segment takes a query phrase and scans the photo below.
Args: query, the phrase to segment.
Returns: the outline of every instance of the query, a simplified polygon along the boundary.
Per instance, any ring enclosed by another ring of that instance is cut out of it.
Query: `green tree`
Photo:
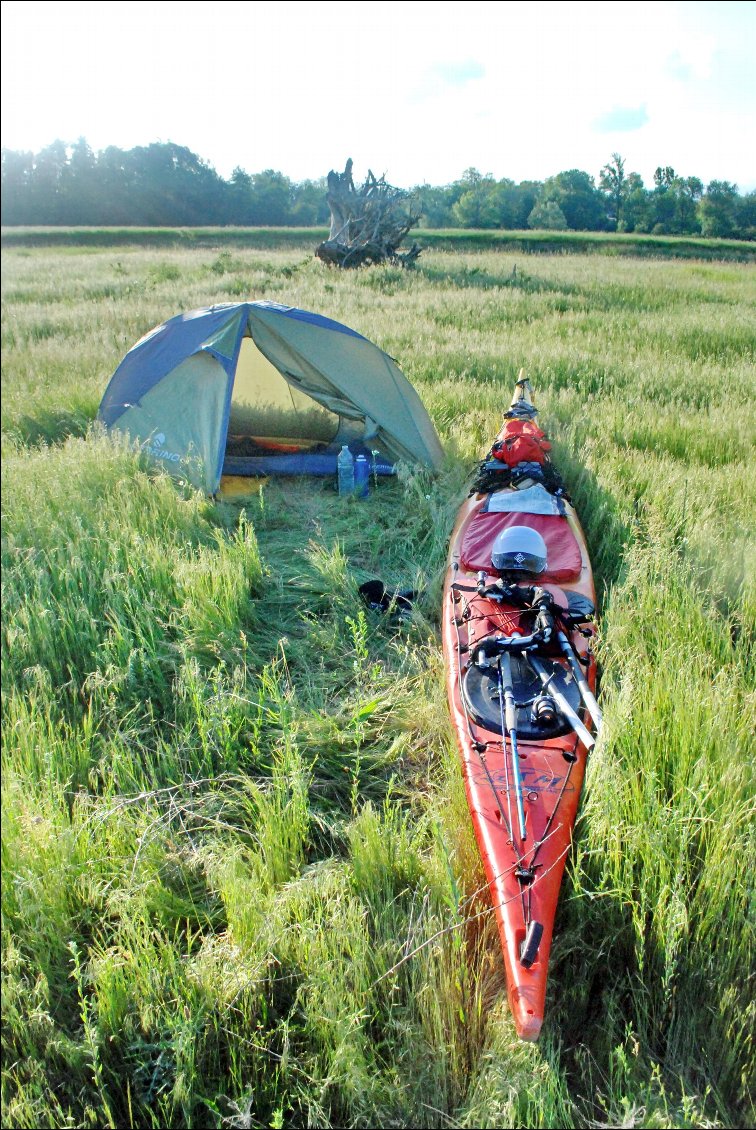
[[[450,210],[451,221],[456,226],[471,228],[495,226],[495,222],[490,215],[490,208],[486,199],[493,178],[484,176],[475,167],[467,167],[460,179],[453,184],[453,199]]]
[[[691,234],[701,230],[698,215],[698,205],[703,193],[703,183],[699,178],[695,177],[680,178],[676,178],[672,187],[675,197],[675,233],[680,234]]]
[[[625,172],[625,160],[617,153],[613,153],[610,162],[601,169],[599,187],[609,200],[608,219],[618,231],[626,230],[624,224],[623,208],[627,192],[628,178]]]
[[[473,169],[468,169],[463,177],[463,182],[469,185],[452,207],[452,216],[459,227],[491,229],[500,226],[495,194],[497,186],[495,180],[490,176],[483,176]]]
[[[224,208],[225,184],[214,170],[188,148],[171,143],[153,143],[148,146],[135,148],[130,155],[130,189],[135,199],[135,217],[132,222],[154,225],[173,225],[190,226],[224,222]]]
[[[252,175],[253,195],[252,218],[250,222],[256,225],[267,226],[281,226],[289,223],[292,198],[292,183],[283,173],[269,169]]]
[[[743,196],[739,196],[736,205],[737,237],[743,239],[756,240],[756,191],[752,191]]]
[[[523,182],[519,185],[510,179],[504,178],[491,187],[490,196],[497,220],[496,227],[504,229],[526,229],[528,218],[538,199],[542,185],[536,182]]]
[[[513,228],[524,231],[528,226],[528,218],[540,198],[543,188],[543,183],[536,181],[522,181],[512,189],[509,195],[513,198],[514,205],[513,214]]]
[[[698,207],[702,234],[706,236],[729,237],[735,233],[738,226],[737,203],[738,199],[737,186],[731,182],[715,180],[709,183]]]
[[[574,230],[604,230],[608,224],[605,199],[596,187],[593,178],[583,170],[572,169],[547,179],[543,187],[542,203],[552,202],[558,205],[564,215],[568,228]]]
[[[634,172],[628,175],[626,179],[625,193],[622,216],[623,230],[629,232],[649,232],[653,224],[651,216],[651,194],[645,187],[641,176]]]
[[[668,188],[673,182],[676,176],[674,168],[670,166],[663,167],[659,166],[655,169],[654,178],[654,185],[656,189],[661,189]]]
[[[136,208],[136,171],[133,151],[125,151],[115,147],[109,147],[99,154],[97,161],[97,176],[101,222],[110,225],[133,224],[138,222]]]
[[[14,151],[3,148],[1,159],[2,178],[3,224],[12,225],[31,224],[35,222],[31,196],[34,168],[34,154],[30,151]]]
[[[37,216],[36,223],[58,224],[62,222],[63,202],[62,183],[68,160],[66,146],[59,138],[42,150],[35,159],[30,188],[30,194],[33,213]]]
[[[61,175],[62,221],[76,226],[103,222],[100,212],[103,201],[100,191],[96,157],[85,138],[81,137],[72,147],[69,159]]]
[[[698,205],[704,186],[698,177],[679,177],[671,166],[663,167],[656,168],[654,176],[654,189],[651,195],[650,207],[651,217],[651,230],[656,234],[693,234],[700,231]]]
[[[528,217],[528,226],[532,229],[557,230],[567,230],[568,224],[565,216],[562,210],[556,202],[552,200],[537,203]]]
[[[425,184],[418,186],[412,190],[418,201],[421,211],[420,227],[428,228],[444,228],[451,227],[455,221],[452,212],[453,206],[459,198],[463,191],[459,182],[454,184],[438,187]]]
[[[307,180],[292,186],[292,203],[290,211],[291,223],[296,226],[328,225],[330,218],[330,212],[327,202],[327,187],[325,178],[320,178],[316,180]]]
[[[253,206],[253,185],[252,176],[237,165],[233,170],[229,184],[226,200],[226,222],[237,226],[248,226],[252,224]]]

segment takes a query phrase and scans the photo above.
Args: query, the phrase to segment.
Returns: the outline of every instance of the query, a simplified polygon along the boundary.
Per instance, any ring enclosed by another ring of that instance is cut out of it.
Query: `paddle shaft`
[[[586,748],[591,749],[595,744],[595,739],[582,722],[570,705],[566,697],[552,682],[552,677],[548,675],[541,662],[531,654],[526,653],[528,661],[538,676],[543,686],[556,702],[559,709],[568,721]]]
[[[589,687],[574,651],[565,633],[561,630],[556,633],[562,651],[570,666],[584,704],[590,715],[598,731],[602,728],[602,714],[595,697]]]
[[[513,686],[510,652],[506,651],[501,655],[499,664],[500,692],[503,697],[504,735],[509,737],[512,757],[512,770],[515,792],[515,796],[520,837],[524,841],[527,835],[526,831],[523,798],[523,789],[519,763],[519,755],[517,745],[516,710]]]

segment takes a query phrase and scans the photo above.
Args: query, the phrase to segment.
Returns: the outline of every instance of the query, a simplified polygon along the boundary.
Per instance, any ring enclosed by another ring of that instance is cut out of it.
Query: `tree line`
[[[37,153],[2,149],[2,225],[121,226],[326,226],[330,220],[325,177],[296,182],[274,169],[251,174],[238,166],[227,181],[190,149],[171,143],[155,143],[126,150],[111,146],[96,154],[83,137],[70,147],[59,139]],[[530,229],[629,232],[756,239],[756,192],[741,194],[733,182],[714,180],[705,185],[699,177],[678,175],[669,165],[656,168],[652,186],[646,187],[639,173],[626,171],[625,160],[616,152],[601,170],[598,180],[585,171],[572,168],[541,181],[498,180],[469,167],[457,181],[445,186],[420,185],[413,188],[421,212],[420,227],[435,228]]]

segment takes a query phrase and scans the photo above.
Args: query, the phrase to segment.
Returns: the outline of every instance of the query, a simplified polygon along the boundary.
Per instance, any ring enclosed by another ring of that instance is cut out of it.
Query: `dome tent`
[[[155,328],[132,347],[114,373],[103,397],[98,416],[109,430],[125,433],[168,470],[214,494],[223,474],[335,474],[337,454],[345,442],[355,454],[378,452],[379,469],[390,472],[396,460],[407,460],[438,469],[444,454],[432,423],[416,392],[390,357],[356,331],[320,315],[264,301],[214,306],[180,314]]]

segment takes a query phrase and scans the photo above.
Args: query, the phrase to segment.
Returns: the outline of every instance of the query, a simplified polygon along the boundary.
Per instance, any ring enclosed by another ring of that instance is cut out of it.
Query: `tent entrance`
[[[322,406],[305,393],[289,384],[279,371],[260,351],[251,337],[245,336],[242,340],[233,386],[226,449],[226,456],[239,457],[260,455],[268,452],[322,450],[332,443],[339,429],[340,417]]]

